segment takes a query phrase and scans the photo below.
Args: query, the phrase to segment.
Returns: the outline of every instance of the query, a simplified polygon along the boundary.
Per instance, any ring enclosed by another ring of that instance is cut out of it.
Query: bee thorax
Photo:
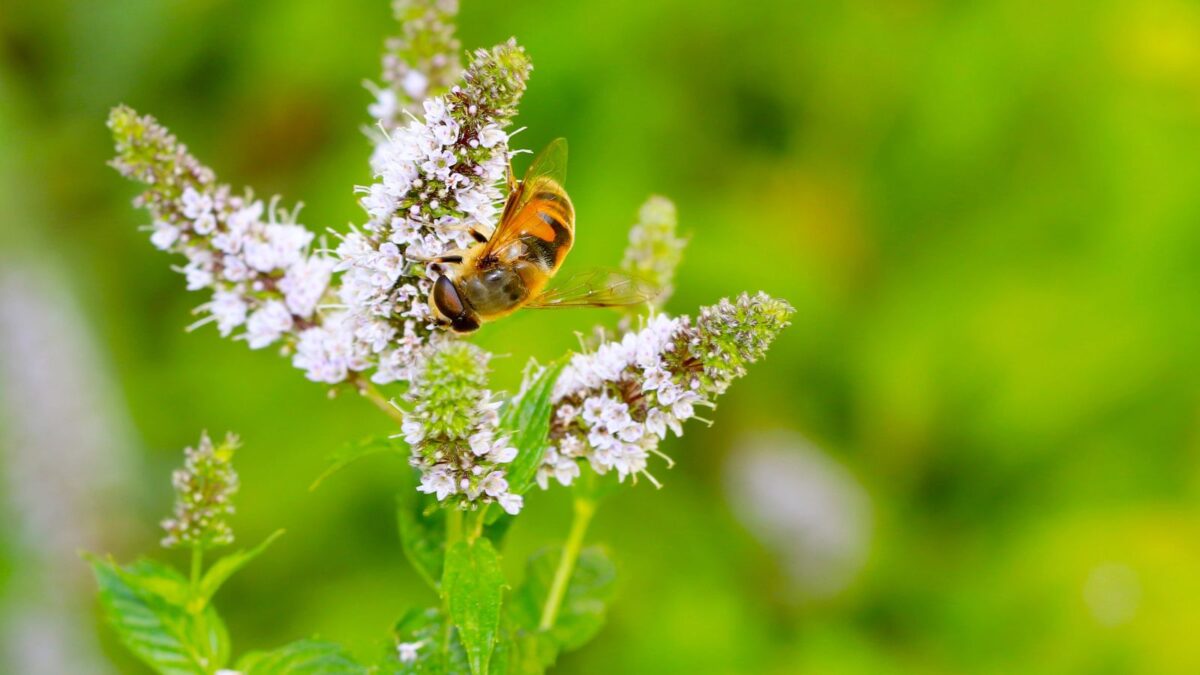
[[[481,315],[487,316],[506,312],[518,306],[527,299],[529,292],[525,281],[514,267],[502,266],[473,274],[460,279],[459,288],[465,300]]]

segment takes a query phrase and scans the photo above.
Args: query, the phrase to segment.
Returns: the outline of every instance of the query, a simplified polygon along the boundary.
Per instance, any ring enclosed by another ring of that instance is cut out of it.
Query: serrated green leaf
[[[314,640],[301,640],[272,651],[248,653],[238,661],[237,670],[243,675],[363,675],[369,672],[368,668],[356,662],[347,650],[341,646],[333,643]]]
[[[564,652],[577,649],[592,639],[604,624],[607,602],[611,596],[616,569],[600,547],[588,547],[581,552],[568,585],[554,625],[548,632],[554,643]],[[525,580],[513,595],[507,614],[517,627],[529,633],[536,632],[561,553],[560,547],[537,552],[528,562]]]
[[[189,609],[195,611],[209,602],[218,589],[235,573],[259,555],[277,539],[284,534],[284,530],[277,530],[257,546],[251,549],[243,550],[224,556],[216,561],[205,573],[199,584],[196,596],[189,601]]]
[[[402,488],[397,499],[397,520],[402,547],[408,560],[427,583],[436,591],[439,587],[443,574],[446,534],[445,511],[430,497],[416,491],[415,472],[411,472],[410,478]]]
[[[453,544],[447,552],[442,587],[443,596],[448,600],[450,617],[466,652],[472,675],[487,675],[490,659],[499,629],[501,603],[505,582],[500,566],[499,556],[489,540],[480,538],[471,543],[462,541]]]
[[[382,675],[455,675],[468,673],[469,667],[466,654],[452,626],[447,626],[445,617],[437,607],[423,610],[414,609],[405,614],[396,624],[393,631],[393,639],[377,670]],[[402,644],[414,651],[416,657],[406,661],[400,659],[400,648]]]
[[[408,453],[409,447],[402,439],[389,437],[370,437],[354,443],[349,443],[328,457],[329,465],[313,482],[309,487],[310,491],[316,490],[323,481],[355,461],[372,455],[388,453],[402,455]]]
[[[520,629],[512,626],[510,621],[502,621],[502,639],[498,644],[493,659],[492,675],[542,675],[556,660],[559,649],[551,636],[545,633]]]
[[[531,487],[548,445],[548,435],[550,427],[552,406],[551,402],[554,386],[567,361],[560,361],[546,367],[519,399],[502,411],[500,425],[519,452],[506,471],[510,491],[516,494],[523,494]]]
[[[212,607],[205,607],[202,611],[190,612],[184,606],[188,593],[188,582],[171,568],[152,561],[141,561],[123,569],[110,561],[91,557],[90,562],[99,587],[100,600],[109,621],[126,647],[156,672],[168,675],[208,673],[224,666],[228,659],[229,641],[224,625]]]

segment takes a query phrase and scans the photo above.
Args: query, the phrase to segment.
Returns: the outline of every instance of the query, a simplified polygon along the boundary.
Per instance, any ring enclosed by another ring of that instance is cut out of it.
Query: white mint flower
[[[155,221],[151,238],[151,243],[157,248],[161,250],[169,250],[175,242],[179,239],[180,233],[180,228],[163,221]]]
[[[492,450],[493,437],[490,430],[484,430],[472,435],[469,439],[469,445],[472,452],[478,456],[484,456],[489,454]]]
[[[558,377],[553,394],[556,410],[552,416],[551,449],[545,454],[536,481],[545,489],[551,479],[568,486],[578,473],[578,462],[585,459],[598,474],[616,470],[619,479],[641,475],[658,484],[647,472],[647,461],[669,430],[681,436],[683,422],[694,417],[696,405],[713,406],[712,399],[744,372],[745,365],[762,357],[770,341],[787,325],[792,311],[787,304],[759,293],[703,309],[695,323],[686,317],[675,319],[659,315],[645,321],[642,329],[601,345],[591,353],[575,355]]]
[[[479,484],[479,488],[487,495],[493,497],[499,497],[507,493],[509,486],[507,481],[505,480],[503,471],[493,471],[486,476]]]
[[[189,547],[195,546],[203,549],[232,543],[234,536],[227,519],[234,511],[232,498],[239,488],[238,477],[230,462],[238,445],[237,437],[230,433],[221,444],[214,444],[207,434],[203,433],[197,446],[185,448],[185,462],[182,468],[173,473],[172,480],[176,495],[174,509],[171,517],[162,522],[166,534],[161,544],[166,548]]]
[[[424,425],[413,419],[408,419],[402,423],[402,430],[404,440],[411,445],[415,445],[424,440]]]
[[[398,100],[395,91],[390,89],[379,89],[375,92],[376,96],[376,101],[368,106],[368,114],[373,118],[377,120],[391,120],[398,114],[399,110]]]
[[[203,166],[153,118],[139,116],[127,107],[114,108],[108,122],[116,141],[118,157],[111,164],[125,175],[147,184],[147,190],[134,201],[153,215],[151,241],[157,247],[186,257],[187,263],[179,269],[186,277],[187,289],[211,291],[211,299],[199,307],[210,316],[196,323],[214,322],[220,334],[244,340],[254,349],[282,340],[294,347],[300,342],[300,328],[321,330],[314,310],[326,294],[334,260],[308,252],[314,234],[292,221],[295,214],[266,209],[261,201],[231,194],[229,187],[217,184],[211,170]],[[334,382],[337,366],[323,368],[321,381]],[[244,325],[246,333],[234,335]]]
[[[279,284],[279,289],[284,295],[288,309],[298,317],[307,318],[311,316],[320,300],[324,295],[330,281],[334,260],[319,258],[306,258],[297,261],[292,264]]]
[[[499,464],[507,464],[512,462],[516,457],[518,453],[517,449],[504,441],[495,443],[488,454],[488,459],[494,463]]]
[[[283,302],[273,300],[264,304],[249,317],[246,323],[246,332],[244,337],[252,349],[257,349],[268,346],[281,338],[283,334],[291,330],[293,323],[293,317]]]
[[[461,45],[455,37],[455,16],[458,10],[457,0],[393,0],[394,14],[402,32],[387,41],[382,63],[382,86],[368,85],[376,94],[376,102],[367,110],[383,129],[389,130],[402,123],[404,113],[421,114],[423,101],[428,97],[444,95],[462,74],[460,59]]]
[[[415,663],[418,658],[420,649],[425,645],[425,640],[413,642],[402,642],[397,644],[397,652],[398,658],[402,663],[409,664]]]
[[[213,207],[213,200],[209,195],[199,192],[193,186],[188,186],[184,190],[180,198],[180,207],[182,212],[185,217],[191,220],[195,220],[205,215],[209,215]]]
[[[248,305],[244,300],[242,294],[235,291],[226,291],[220,290],[214,293],[212,301],[208,305],[209,311],[216,322],[221,336],[229,336],[234,329],[240,326],[245,322],[248,309]]]
[[[472,345],[462,342],[449,342],[429,354],[418,369],[404,398],[408,404],[401,433],[412,447],[410,463],[421,472],[420,492],[435,495],[440,502],[453,498],[457,507],[471,509],[495,502],[511,514],[520,509],[522,500],[511,492],[504,467],[516,458],[516,450],[510,447],[508,439],[498,435],[499,417],[496,411],[498,403],[485,387],[489,355]]]
[[[443,501],[456,491],[456,481],[447,466],[440,465],[433,467],[425,472],[418,487],[418,491],[428,494],[435,494],[438,501]]]
[[[499,496],[497,500],[503,510],[510,515],[517,515],[520,511],[523,505],[523,496],[509,493],[506,493]]]
[[[429,79],[419,71],[412,70],[406,73],[401,83],[404,92],[413,100],[420,100],[427,94],[429,87]]]

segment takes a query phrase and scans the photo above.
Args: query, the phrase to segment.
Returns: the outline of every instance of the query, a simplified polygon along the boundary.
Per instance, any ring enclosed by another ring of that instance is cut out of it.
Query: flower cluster
[[[382,61],[382,87],[369,85],[377,98],[368,111],[384,132],[402,125],[404,114],[420,115],[425,98],[444,95],[462,74],[460,56],[461,44],[455,36],[454,19],[458,11],[458,0],[393,0],[393,12],[401,27],[401,34],[388,39]]]
[[[149,116],[141,117],[125,106],[114,109],[108,121],[116,140],[118,157],[111,164],[124,175],[147,184],[149,188],[134,201],[153,215],[151,242],[160,249],[184,255],[188,263],[181,268],[189,290],[212,290],[211,300],[198,308],[208,316],[198,323],[214,322],[223,337],[243,328],[238,336],[254,348],[263,348],[284,338],[293,339],[296,333],[314,322],[314,313],[329,284],[334,262],[331,258],[309,254],[313,233],[295,222],[295,213],[284,213],[248,195],[233,195],[229,186],[216,184],[212,171],[198,162],[168,131]]]
[[[378,383],[412,379],[430,335],[444,335],[433,323],[427,300],[433,282],[426,265],[413,260],[432,258],[473,243],[472,230],[486,232],[493,228],[508,156],[506,126],[510,123],[530,69],[524,51],[511,41],[493,49],[477,51],[460,87],[456,86],[447,96],[425,99],[425,118],[391,131],[386,141],[378,146],[371,162],[379,181],[366,188],[361,202],[370,219],[363,227],[345,235],[337,248],[341,281],[338,291],[345,313],[303,333],[298,353],[311,379],[337,383],[349,371],[360,371],[376,364],[372,380]]]
[[[498,433],[500,404],[486,388],[489,354],[468,343],[453,341],[426,358],[403,400],[412,408],[403,412],[402,436],[412,448],[410,461],[422,474],[419,491],[436,496],[439,501],[454,500],[463,508],[474,508],[496,501],[509,514],[516,514],[522,506],[522,496],[510,493],[504,467],[515,459],[517,452],[506,437]]]
[[[702,309],[694,323],[686,317],[674,318],[659,315],[649,319],[641,330],[625,334],[622,339],[606,342],[590,353],[574,355],[555,384],[551,442],[536,479],[544,489],[552,478],[567,486],[579,472],[577,461],[585,458],[598,474],[616,470],[620,479],[641,474],[654,481],[646,471],[649,454],[660,454],[656,447],[669,431],[681,436],[683,422],[695,416],[696,406],[714,406],[713,398],[723,393],[732,381],[745,373],[745,365],[762,357],[770,342],[788,323],[793,310],[788,304],[759,292]]]
[[[238,439],[230,433],[220,445],[215,445],[205,432],[196,447],[185,449],[185,465],[173,473],[172,480],[176,495],[173,516],[163,521],[161,526],[167,531],[161,545],[168,548],[191,546],[206,548],[233,543],[233,533],[226,519],[235,511],[231,499],[239,487],[238,477],[231,464],[232,457],[238,445]]]
[[[655,306],[661,308],[673,293],[673,283],[675,271],[681,260],[687,240],[676,235],[677,219],[675,206],[670,200],[660,196],[652,196],[641,206],[637,223],[630,230],[628,243],[621,266],[623,270],[651,284],[657,291],[654,301]]]
[[[441,96],[424,99],[424,119],[393,129],[377,146],[371,163],[379,182],[363,190],[368,223],[342,237],[334,258],[309,252],[314,235],[288,215],[247,195],[237,197],[151,117],[140,117],[126,106],[114,109],[109,121],[119,154],[112,164],[123,174],[150,186],[136,201],[154,216],[152,240],[157,247],[185,255],[188,288],[212,290],[212,299],[200,307],[225,337],[236,332],[255,349],[281,341],[310,380],[339,384],[373,369],[372,380],[381,383],[411,380],[431,340],[439,343],[446,336],[433,325],[427,302],[431,283],[426,265],[411,259],[435,257],[473,242],[472,231],[487,232],[493,227],[509,154],[505,129],[511,122],[531,67],[524,51],[511,40],[491,50],[477,50],[460,84]],[[453,12],[452,4],[420,5],[430,12]]]

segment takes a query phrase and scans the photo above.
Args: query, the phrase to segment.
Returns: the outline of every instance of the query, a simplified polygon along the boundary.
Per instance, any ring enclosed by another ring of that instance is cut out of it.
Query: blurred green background
[[[663,449],[680,461],[659,492],[643,482],[606,503],[589,538],[612,548],[622,575],[607,627],[593,644],[560,660],[559,673],[1200,673],[1200,400],[1200,5],[1176,0],[982,0],[489,2],[462,0],[459,35],[468,49],[518,36],[535,63],[515,145],[534,148],[560,134],[571,140],[570,190],[580,216],[573,266],[616,263],[640,202],[653,191],[675,199],[690,244],[669,309],[682,314],[742,290],[763,290],[793,302],[798,314],[766,359],[722,399],[711,430],[698,423]],[[104,116],[118,102],[158,116],[227,182],[307,204],[300,220],[318,230],[363,221],[351,186],[369,183],[365,78],[377,78],[382,40],[395,29],[385,0],[14,2],[0,8],[0,254],[4,427],[3,623],[9,664],[54,650],[37,639],[66,639],[69,616],[80,622],[73,647],[100,672],[140,672],[100,624],[78,548],[111,551],[121,559],[156,552],[157,522],[170,508],[169,472],[201,429],[242,434],[239,540],[248,544],[283,526],[288,534],[217,596],[239,653],[318,633],[371,655],[402,610],[434,599],[404,561],[394,530],[393,495],[404,466],[385,457],[363,461],[309,492],[328,455],[347,441],[389,430],[388,420],[353,395],[333,399],[276,355],[185,327],[198,300],[138,229],[148,218],[128,205],[136,189],[103,164],[112,153]],[[524,313],[482,330],[479,342],[498,353],[496,387],[512,389],[528,356],[555,358],[604,313]],[[536,493],[512,533],[505,560],[515,574],[525,554],[564,535],[569,515],[564,493]],[[759,485],[773,464],[801,457],[793,483]]]

